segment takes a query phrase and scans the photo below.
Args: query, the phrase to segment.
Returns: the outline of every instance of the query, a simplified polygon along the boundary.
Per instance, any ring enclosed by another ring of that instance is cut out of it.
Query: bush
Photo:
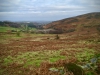
[[[85,75],[85,73],[83,69],[79,66],[73,63],[68,63],[70,64],[65,64],[64,66],[65,70],[67,70],[73,72],[74,75]]]
[[[95,75],[94,72],[89,72],[85,75]]]
[[[67,33],[72,32],[76,31],[74,30],[76,29],[70,29],[66,31]]]

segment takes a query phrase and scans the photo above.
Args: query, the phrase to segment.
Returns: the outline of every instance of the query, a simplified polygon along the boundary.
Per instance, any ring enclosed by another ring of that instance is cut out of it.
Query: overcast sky
[[[100,12],[100,0],[0,0],[0,19],[1,21],[5,20],[14,21],[51,21],[58,20],[66,18],[75,16],[87,13],[94,12]]]

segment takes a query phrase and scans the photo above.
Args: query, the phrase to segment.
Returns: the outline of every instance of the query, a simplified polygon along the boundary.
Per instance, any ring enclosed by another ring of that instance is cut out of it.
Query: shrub
[[[66,30],[65,32],[67,33],[74,32],[75,31],[74,27],[73,29]]]
[[[87,74],[85,75],[96,75],[92,72],[87,72]]]
[[[69,71],[73,72],[74,75],[85,75],[84,70],[79,66],[73,63],[68,63],[70,64],[65,64],[64,67],[64,69]]]

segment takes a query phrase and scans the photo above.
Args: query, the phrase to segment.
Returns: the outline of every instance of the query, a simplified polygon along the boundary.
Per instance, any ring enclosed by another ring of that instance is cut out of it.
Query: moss
[[[84,71],[81,67],[76,65],[77,64],[72,63],[66,64],[64,66],[65,70],[69,69],[67,70],[73,72],[74,75],[85,75]]]

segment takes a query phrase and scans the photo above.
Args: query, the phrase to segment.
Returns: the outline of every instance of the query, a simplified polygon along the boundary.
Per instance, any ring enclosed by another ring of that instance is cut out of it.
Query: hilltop
[[[79,31],[80,32],[85,32],[83,33],[88,32],[98,32],[96,31],[100,30],[100,12],[93,12],[95,13],[90,13],[77,16],[73,17],[60,20],[56,21],[55,21],[44,26],[42,27],[45,29],[53,29],[63,32],[61,33],[75,32]]]

